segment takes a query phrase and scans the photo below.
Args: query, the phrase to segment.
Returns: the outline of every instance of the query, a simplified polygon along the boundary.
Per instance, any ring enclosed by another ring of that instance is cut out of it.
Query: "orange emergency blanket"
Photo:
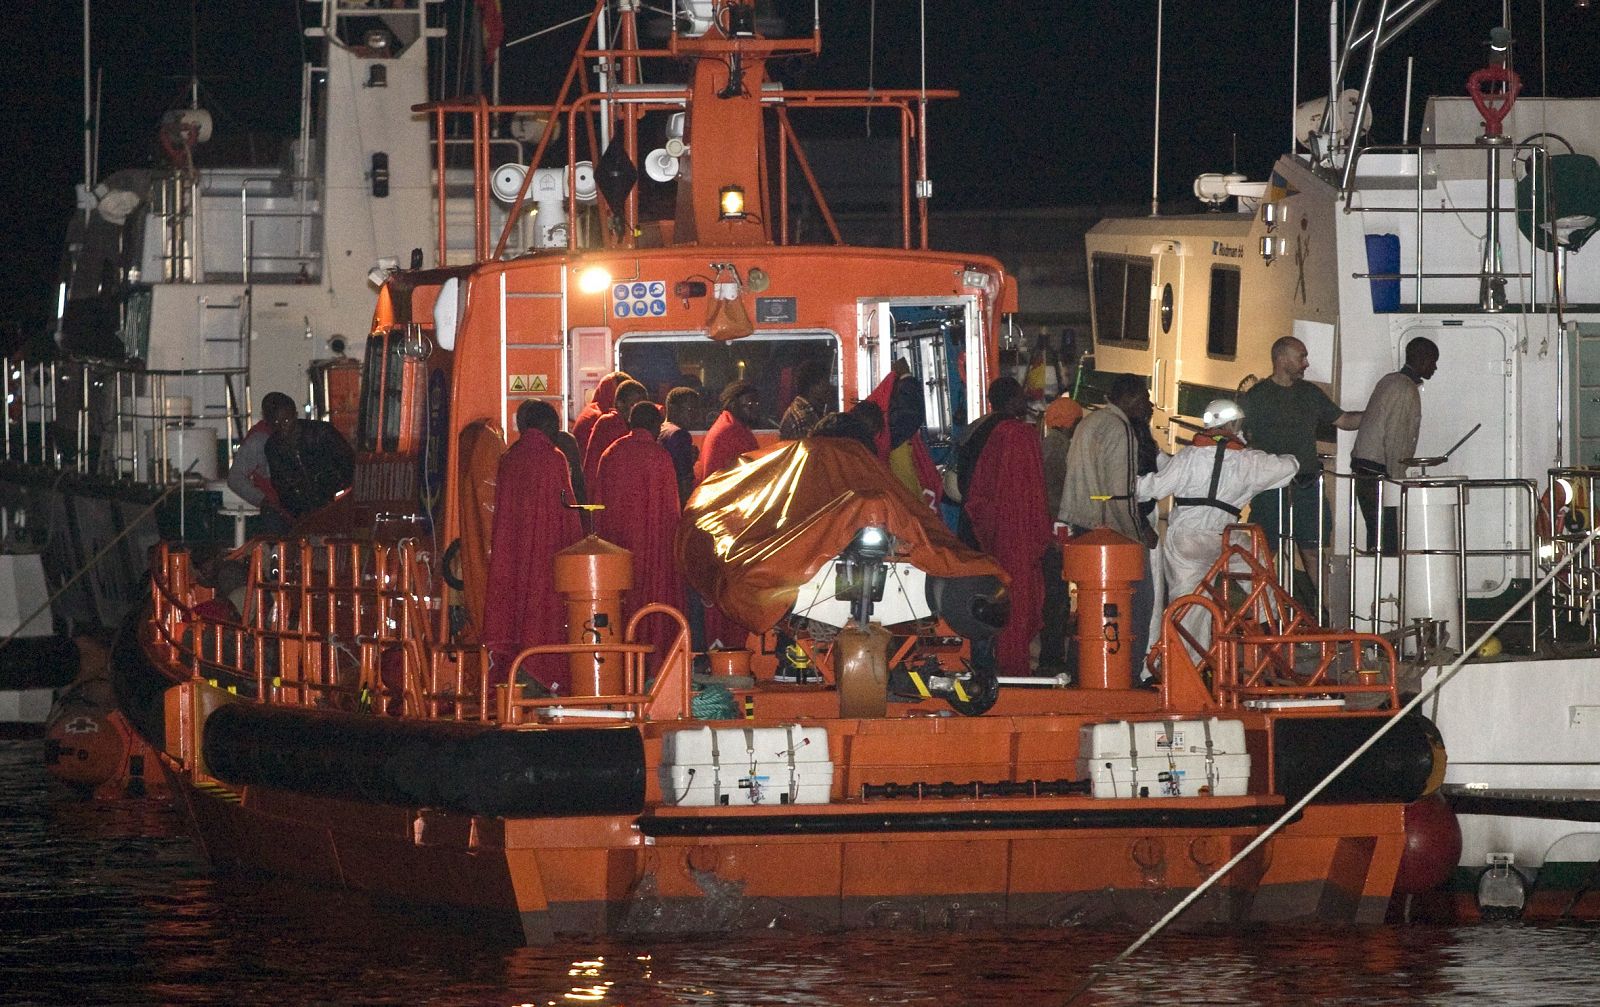
[[[939,578],[992,575],[1006,581],[1006,575],[990,557],[963,546],[926,505],[914,499],[883,463],[854,441],[813,437],[745,454],[737,464],[702,481],[685,506],[675,541],[677,565],[688,583],[748,629],[761,633],[776,624],[792,607],[801,586],[841,552],[864,526],[876,525],[887,529],[900,543],[899,558]]]

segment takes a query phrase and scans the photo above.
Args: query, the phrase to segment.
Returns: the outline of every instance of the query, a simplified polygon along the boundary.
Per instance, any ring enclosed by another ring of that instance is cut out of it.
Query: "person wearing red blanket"
[[[696,466],[696,484],[712,475],[734,465],[741,454],[757,450],[760,446],[751,427],[759,420],[760,396],[754,385],[745,381],[736,381],[724,387],[721,397],[723,409],[706,434]],[[747,631],[725,615],[715,606],[707,603],[705,607],[703,640],[708,648],[719,644],[733,648],[742,647],[747,638]]]
[[[556,412],[548,403],[528,399],[518,407],[516,421],[521,436],[501,457],[498,465],[482,638],[492,654],[491,684],[505,683],[515,654],[528,646],[566,642],[564,608],[554,591],[554,554],[582,538],[578,513],[563,504],[572,497],[567,459],[550,438],[560,425]],[[564,694],[571,692],[570,663],[565,655],[546,655],[524,661],[523,670],[546,686]]]
[[[935,509],[942,493],[942,479],[922,436],[926,418],[922,383],[910,373],[910,364],[903,358],[896,358],[890,372],[864,401],[875,403],[886,419],[877,436],[878,454],[900,481],[916,497]]]
[[[592,496],[597,493],[595,487],[600,461],[606,450],[618,440],[628,435],[630,412],[634,405],[645,400],[649,396],[644,384],[629,379],[618,384],[615,391],[613,407],[601,415],[591,427],[588,440],[583,444],[583,479]]]
[[[619,370],[606,375],[597,386],[589,402],[581,409],[572,426],[571,432],[580,450],[586,446],[593,426],[600,416],[613,408],[616,389],[622,382],[631,380],[629,375]]]
[[[1046,509],[1040,434],[1034,426],[1022,420],[1029,403],[1016,379],[1004,376],[991,384],[987,394],[992,412],[978,425],[988,432],[977,453],[963,500],[964,513],[980,548],[994,558],[1010,577],[1011,614],[997,642],[997,657],[1001,675],[1026,675],[1030,673],[1030,644],[1042,626],[1043,580],[1041,559],[1051,539],[1051,521]]]
[[[759,420],[760,396],[754,385],[745,381],[736,381],[725,387],[721,396],[723,410],[706,433],[696,465],[696,482],[701,482],[708,476],[733,465],[740,455],[758,449],[759,444],[751,427]]]
[[[595,491],[603,508],[594,515],[597,535],[633,553],[633,586],[627,593],[625,609],[626,618],[647,604],[660,603],[683,609],[683,591],[674,556],[674,539],[680,515],[676,471],[670,454],[657,442],[663,419],[660,408],[649,401],[634,404],[629,414],[630,432],[606,449],[598,467]],[[656,646],[656,655],[647,662],[653,673],[678,633],[676,623],[663,616],[651,616],[640,625],[640,641]]]

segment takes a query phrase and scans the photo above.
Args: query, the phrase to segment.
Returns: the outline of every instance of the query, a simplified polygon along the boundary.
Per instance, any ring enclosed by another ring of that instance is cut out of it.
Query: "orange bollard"
[[[1144,575],[1144,547],[1104,527],[1067,540],[1063,547],[1063,577],[1077,585],[1079,678],[1080,687],[1090,689],[1130,689],[1134,681],[1130,651],[1132,584]]]
[[[617,643],[623,631],[622,596],[632,585],[632,553],[593,534],[557,553],[554,562],[555,590],[567,600],[568,642],[601,645]],[[581,653],[570,655],[573,696],[621,695],[625,687],[624,659],[618,654]]]

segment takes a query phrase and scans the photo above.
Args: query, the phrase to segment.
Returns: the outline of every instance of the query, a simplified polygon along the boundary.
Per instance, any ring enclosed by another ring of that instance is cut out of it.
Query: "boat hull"
[[[474,921],[474,926],[504,940],[538,942],[569,934],[688,935],[776,927],[804,930],[1149,925],[1252,839],[1280,808],[1246,801],[1223,813],[1186,801],[1085,802],[1059,814],[1060,828],[1007,827],[1006,814],[950,807],[905,815],[923,829],[870,828],[865,816],[803,834],[791,814],[764,822],[716,808],[694,816],[607,815],[504,819],[318,798],[266,788],[200,784],[176,774],[174,779],[210,861],[218,868],[263,871],[310,884],[340,887]],[[1184,926],[1257,923],[1370,924],[1382,921],[1404,842],[1402,811],[1392,804],[1314,807],[1257,851],[1183,917]],[[741,818],[769,835],[692,835],[683,825]],[[821,808],[807,819],[846,818]],[[1242,825],[1206,824],[1231,817]]]

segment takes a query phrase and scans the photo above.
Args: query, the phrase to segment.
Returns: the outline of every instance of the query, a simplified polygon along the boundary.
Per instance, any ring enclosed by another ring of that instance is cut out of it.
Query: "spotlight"
[[[730,185],[722,187],[719,191],[719,220],[741,220],[745,218],[745,193],[743,187],[738,185]]]
[[[612,276],[608,270],[602,266],[596,265],[586,267],[580,270],[578,276],[578,285],[580,292],[587,294],[596,294],[606,290],[612,285]]]
[[[1513,42],[1512,34],[1508,28],[1501,26],[1491,29],[1489,37],[1489,48],[1491,53],[1497,56],[1503,55],[1509,51]]]

